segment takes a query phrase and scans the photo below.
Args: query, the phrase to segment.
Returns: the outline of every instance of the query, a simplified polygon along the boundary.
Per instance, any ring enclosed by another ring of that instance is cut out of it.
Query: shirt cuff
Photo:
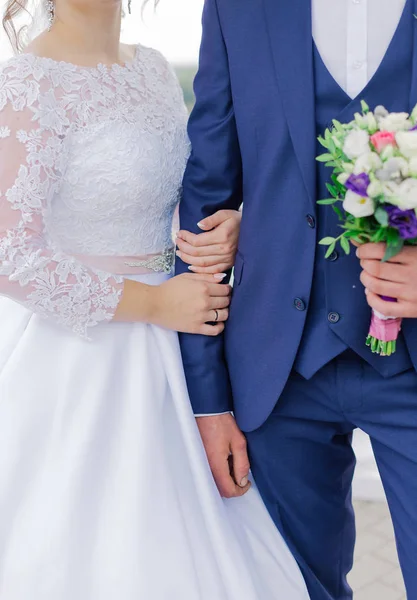
[[[232,414],[231,410],[226,412],[209,414],[195,414],[194,417],[197,418],[213,416],[218,416],[226,414]]]

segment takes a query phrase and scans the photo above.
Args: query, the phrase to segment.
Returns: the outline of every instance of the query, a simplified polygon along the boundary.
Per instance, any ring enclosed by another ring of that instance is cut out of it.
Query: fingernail
[[[195,271],[194,266],[190,265],[189,267],[188,265],[188,269],[191,271],[194,271],[194,269]]]
[[[177,250],[176,252],[176,256],[180,258],[182,257],[182,256],[181,252]]]
[[[221,281],[228,275],[225,273],[221,273],[219,274],[214,274],[214,278],[220,281]]]
[[[367,288],[365,288],[365,293],[367,296],[369,292]]]
[[[241,481],[240,483],[240,487],[245,487],[248,483],[248,477],[244,477]]]
[[[359,248],[357,248],[356,251],[356,255],[359,259]]]
[[[201,222],[200,222],[197,224],[199,228],[204,230],[205,229],[205,225]]]

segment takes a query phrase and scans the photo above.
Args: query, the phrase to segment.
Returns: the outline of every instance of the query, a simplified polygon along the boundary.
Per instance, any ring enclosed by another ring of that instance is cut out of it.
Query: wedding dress
[[[19,55],[0,67],[0,600],[307,600],[307,593],[298,567],[272,522],[255,488],[240,500],[221,500],[210,472],[189,403],[176,333],[149,324],[112,322],[126,276],[156,286],[171,276],[172,248],[171,226],[189,149],[186,131],[186,113],[179,84],[169,66],[157,51],[138,46],[135,59],[123,66],[85,68],[29,54]]]

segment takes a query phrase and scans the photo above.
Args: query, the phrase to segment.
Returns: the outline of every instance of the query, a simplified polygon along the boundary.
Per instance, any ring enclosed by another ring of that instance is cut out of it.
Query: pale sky
[[[187,63],[196,62],[198,55],[198,50],[201,34],[201,25],[200,25],[203,0],[161,0],[155,14],[153,10],[147,10],[143,22],[140,8],[141,0],[132,0],[132,15],[127,15],[124,24],[124,40],[130,43],[140,42],[145,45],[154,47],[161,51],[170,61],[177,63]],[[11,53],[3,32],[0,31],[0,60],[6,59]],[[0,8],[3,13],[4,0],[0,0]]]

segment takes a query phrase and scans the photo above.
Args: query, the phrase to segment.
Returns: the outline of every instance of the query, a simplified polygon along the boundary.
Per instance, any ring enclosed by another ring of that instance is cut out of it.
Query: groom
[[[244,208],[230,317],[224,339],[182,335],[182,349],[190,395],[216,482],[224,496],[237,496],[246,490],[247,459],[243,431],[256,481],[273,518],[300,563],[313,600],[347,600],[353,596],[345,578],[352,566],[355,532],[350,493],[355,461],[351,445],[352,431],[358,426],[370,435],[392,513],[409,600],[417,600],[417,248],[408,248],[391,263],[380,263],[385,248],[370,243],[348,257],[336,250],[327,260],[317,241],[338,231],[337,215],[315,203],[326,196],[330,172],[314,158],[322,151],[315,140],[335,118],[342,122],[351,121],[363,98],[371,108],[381,104],[391,111],[410,111],[417,101],[417,0],[205,0],[200,68],[195,85],[197,100],[189,128],[193,149],[185,177],[181,215],[182,227],[198,233],[197,222],[218,210]],[[365,344],[370,318],[370,307],[405,320],[396,355],[389,358],[373,355]],[[379,295],[398,297],[397,305],[385,303]],[[233,468],[229,469],[229,449],[233,455]],[[178,271],[187,269],[179,260]]]

